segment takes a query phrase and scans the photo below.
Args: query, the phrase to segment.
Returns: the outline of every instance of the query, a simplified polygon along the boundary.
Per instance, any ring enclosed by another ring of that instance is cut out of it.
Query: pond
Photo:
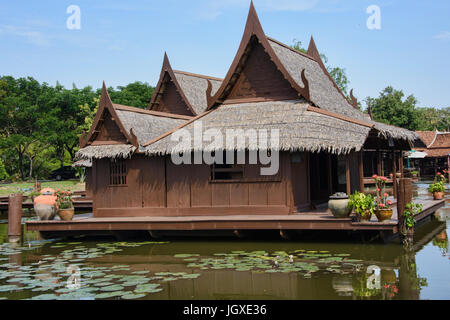
[[[109,239],[83,240],[39,240],[38,233],[27,233],[23,244],[15,247],[7,243],[7,221],[0,221],[0,300],[15,299],[72,300],[123,299],[319,299],[450,299],[450,256],[448,252],[448,239],[450,220],[450,204],[448,200],[445,207],[436,212],[436,218],[417,228],[412,251],[406,251],[400,244],[363,243],[356,240],[337,240],[320,236],[313,240],[282,241],[277,238],[262,240],[247,240],[215,238],[187,239],[176,239],[157,241],[121,242]],[[431,198],[426,190],[429,182],[424,181],[415,185],[415,196],[424,199]]]

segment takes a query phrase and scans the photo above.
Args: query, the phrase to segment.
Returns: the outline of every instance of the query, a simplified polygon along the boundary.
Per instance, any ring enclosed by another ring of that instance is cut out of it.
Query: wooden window
[[[244,174],[244,169],[243,165],[231,164],[213,164],[211,167],[211,180],[215,181],[234,180],[238,180],[243,179]]]
[[[123,160],[111,160],[110,163],[110,185],[126,185],[127,181],[126,182],[127,174],[127,169],[126,162]]]
[[[244,165],[240,164],[222,164],[214,163],[211,167],[211,181],[220,181],[239,180],[243,179],[244,175]],[[226,152],[223,152],[223,162],[226,162]],[[237,154],[235,151],[234,157],[235,163],[237,160]],[[214,156],[214,153],[211,155]]]

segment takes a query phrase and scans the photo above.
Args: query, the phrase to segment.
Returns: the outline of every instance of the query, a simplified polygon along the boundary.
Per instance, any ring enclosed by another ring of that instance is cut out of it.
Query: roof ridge
[[[284,43],[266,35],[266,38],[270,41],[274,42],[279,45],[285,47],[285,48],[290,50],[296,53],[306,57],[316,62],[317,62],[315,58],[309,55],[308,54],[295,49]]]
[[[173,72],[176,73],[182,74],[195,77],[202,78],[219,81],[223,81],[223,78],[220,78],[206,75],[194,73],[189,72],[185,71],[177,70],[173,69]]]
[[[127,106],[119,104],[114,104],[113,102],[113,107],[116,109],[124,111],[134,112],[139,113],[152,115],[160,117],[173,118],[178,119],[189,120],[193,118],[192,116],[181,115],[177,114],[170,113],[143,109],[135,107]]]

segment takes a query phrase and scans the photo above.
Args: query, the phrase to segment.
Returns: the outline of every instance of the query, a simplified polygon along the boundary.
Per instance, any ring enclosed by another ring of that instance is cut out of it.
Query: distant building
[[[441,132],[437,131],[417,131],[417,132],[421,139],[425,144],[427,148],[419,147],[415,147],[414,152],[410,152],[409,155],[411,165],[418,169],[421,175],[433,175],[437,172],[442,171],[444,169],[449,169],[450,165],[450,132]]]

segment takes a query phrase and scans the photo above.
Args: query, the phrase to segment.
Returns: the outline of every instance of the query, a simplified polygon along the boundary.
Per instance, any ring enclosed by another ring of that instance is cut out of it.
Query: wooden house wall
[[[243,69],[234,87],[225,101],[225,103],[231,103],[244,101],[249,99],[254,100],[278,100],[297,99],[299,94],[295,91],[270,59],[269,55],[264,51],[264,47],[258,43],[251,51]]]
[[[305,206],[309,204],[309,199],[304,195],[304,191],[308,189],[308,179],[306,165],[295,170],[291,175],[291,166],[289,154],[283,152],[280,156],[280,170],[279,175],[272,177],[259,176],[259,167],[255,165],[249,165],[244,168],[244,179],[233,181],[210,181],[211,170],[209,165],[174,165],[169,157],[153,157],[135,156],[127,161],[128,174],[126,186],[109,186],[109,160],[94,160],[95,165],[94,216],[98,217],[131,216],[174,216],[257,214],[288,214],[294,212],[294,196],[296,200],[296,206],[301,205]],[[296,182],[295,191],[301,196],[296,196],[292,187],[293,178]]]

